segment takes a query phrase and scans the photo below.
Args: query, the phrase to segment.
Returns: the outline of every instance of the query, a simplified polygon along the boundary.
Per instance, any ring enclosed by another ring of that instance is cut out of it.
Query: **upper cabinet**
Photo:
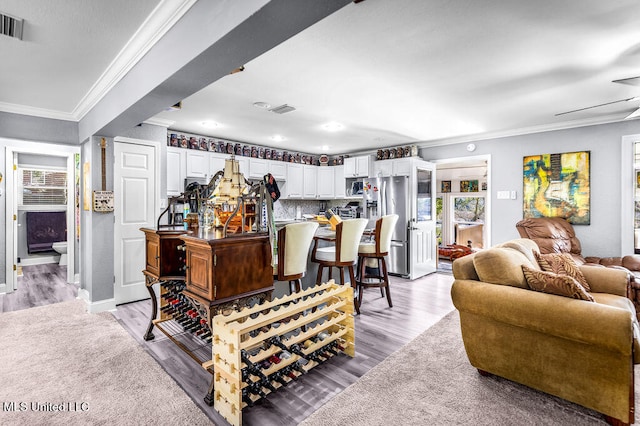
[[[317,198],[317,184],[318,186],[317,171],[318,167],[310,165],[303,165],[303,198],[313,199]]]
[[[335,169],[339,166],[333,167],[322,166],[317,168],[317,199],[328,199],[336,197],[335,188],[335,182],[334,178],[335,174]]]
[[[184,189],[184,180],[186,176],[185,170],[186,166],[186,150],[179,148],[167,147],[167,170],[166,172],[167,196],[176,196],[181,194]]]
[[[209,153],[205,152],[197,151],[187,151],[186,156],[186,177],[197,178],[204,178],[208,177],[209,171]]]
[[[303,171],[303,165],[295,163],[287,163],[287,181],[285,186],[286,190],[286,198],[302,198],[303,190],[304,190],[303,183],[304,176]]]
[[[399,159],[379,160],[374,162],[373,169],[373,173],[372,177],[404,176],[408,176],[410,175],[414,158],[397,158]]]
[[[370,156],[359,156],[357,157],[349,157],[344,159],[344,172],[346,178],[359,177],[369,177],[371,158]]]
[[[249,172],[248,177],[251,179],[261,179],[267,174],[268,170],[268,160],[264,159],[254,158],[249,158]]]
[[[268,162],[268,170],[273,176],[277,180],[287,180],[287,163],[276,161],[267,160]]]

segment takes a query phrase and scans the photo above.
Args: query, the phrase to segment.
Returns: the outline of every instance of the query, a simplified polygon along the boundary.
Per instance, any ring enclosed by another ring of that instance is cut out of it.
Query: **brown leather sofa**
[[[532,251],[539,249],[532,240],[518,239],[456,259],[453,263],[454,281],[451,292],[455,307],[459,310],[464,347],[470,362],[483,375],[491,373],[576,403],[603,413],[611,424],[628,424],[634,422],[634,364],[639,363],[638,326],[634,307],[627,297],[629,273],[619,269],[588,266],[578,266],[589,284],[594,302],[582,300],[530,290],[522,270],[522,265],[540,270]]]
[[[517,222],[516,227],[521,237],[533,240],[539,248],[541,254],[554,253],[570,253],[577,265],[592,264],[608,267],[624,268],[633,274],[630,285],[631,289],[630,297],[633,302],[638,313],[640,316],[640,255],[629,255],[621,257],[583,257],[580,243],[571,224],[562,218],[555,217],[551,218],[527,218]]]

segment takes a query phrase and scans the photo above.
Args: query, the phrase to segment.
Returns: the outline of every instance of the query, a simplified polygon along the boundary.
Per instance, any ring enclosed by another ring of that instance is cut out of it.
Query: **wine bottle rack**
[[[340,352],[355,357],[355,343],[353,309],[353,289],[348,286],[338,285],[331,281],[269,302],[239,310],[228,315],[218,315],[213,318],[212,358],[214,371],[212,395],[214,408],[233,425],[242,425],[242,409],[275,391]]]
[[[197,362],[202,365],[211,360],[211,331],[207,320],[201,316],[193,306],[190,300],[182,294],[185,286],[184,281],[169,281],[160,283],[160,318],[153,321],[154,325],[170,339]]]

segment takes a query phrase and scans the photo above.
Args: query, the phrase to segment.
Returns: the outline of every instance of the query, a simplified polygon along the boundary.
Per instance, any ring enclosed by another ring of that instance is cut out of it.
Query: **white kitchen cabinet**
[[[335,197],[335,171],[336,167],[319,166],[321,167],[317,167],[317,199],[330,199]],[[344,193],[344,186],[343,191]]]
[[[209,166],[208,179],[210,179],[219,171],[223,171],[225,166],[225,160],[230,156],[223,154],[211,153],[209,157]]]
[[[249,176],[250,169],[249,162],[249,157],[240,157],[236,156],[235,159],[238,161],[239,165],[239,170],[241,174],[243,174],[248,180]]]
[[[344,165],[340,166],[335,166],[330,168],[334,170],[334,198],[346,198],[346,181],[345,176]]]
[[[249,158],[249,172],[248,177],[251,179],[261,179],[267,174],[268,170],[268,165],[267,160],[263,159],[255,158]]]
[[[278,181],[282,181],[287,180],[287,163],[280,161],[266,160],[267,164],[268,172],[272,174],[274,178]]]
[[[413,162],[411,158],[402,158],[404,159],[388,160],[392,165],[392,176],[410,176],[412,168]]]
[[[392,171],[393,167],[392,160],[383,160],[374,162],[373,171],[373,177],[385,177],[392,176]]]
[[[195,178],[206,178],[209,173],[209,152],[193,151],[187,151],[186,158],[186,177]]]
[[[318,167],[311,165],[303,165],[303,198],[313,199],[317,199],[317,175]]]
[[[181,194],[184,190],[184,181],[186,177],[186,150],[181,148],[167,147],[167,167],[166,176],[167,196],[176,196]]]
[[[286,198],[302,198],[303,192],[303,182],[304,178],[303,165],[294,163],[287,163],[287,180],[285,185],[286,191]]]
[[[344,159],[345,173],[345,178],[358,177],[369,177],[371,157],[369,156],[359,156],[357,157],[349,157]]]

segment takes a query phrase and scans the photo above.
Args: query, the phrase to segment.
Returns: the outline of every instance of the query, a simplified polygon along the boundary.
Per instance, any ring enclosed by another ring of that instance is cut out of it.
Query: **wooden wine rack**
[[[283,351],[280,347],[270,344],[271,338],[279,338],[286,347],[307,342],[301,349],[302,354],[310,355],[334,342],[339,342],[340,350],[351,357],[355,357],[355,341],[353,311],[353,289],[349,286],[338,285],[331,281],[269,302],[239,310],[228,315],[218,315],[213,318],[212,360],[214,375],[211,389],[214,408],[233,425],[242,425],[242,409],[248,404],[243,400],[242,389],[261,381],[259,377],[252,375],[247,379],[248,383],[242,380],[242,369],[248,367],[242,361],[241,351],[247,354],[250,362],[254,364],[259,363]],[[298,362],[303,357],[292,353],[291,358],[272,364],[261,372],[268,377]],[[315,357],[320,361],[309,359],[303,368],[306,372],[332,356],[323,352],[322,359]],[[283,385],[276,381],[271,381],[271,386],[276,390]],[[261,398],[254,394],[245,394],[254,402]],[[327,334],[322,340],[312,339],[322,332]],[[290,381],[292,376],[280,375],[286,382]],[[262,388],[263,395],[268,395],[271,391],[266,388]],[[302,373],[290,373],[296,376]]]

